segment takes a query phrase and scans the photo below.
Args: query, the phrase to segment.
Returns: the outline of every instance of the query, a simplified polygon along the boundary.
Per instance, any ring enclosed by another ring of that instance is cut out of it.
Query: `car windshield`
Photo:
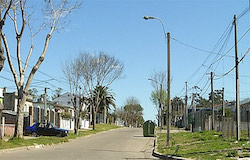
[[[53,128],[58,128],[55,124],[51,123],[50,123]]]

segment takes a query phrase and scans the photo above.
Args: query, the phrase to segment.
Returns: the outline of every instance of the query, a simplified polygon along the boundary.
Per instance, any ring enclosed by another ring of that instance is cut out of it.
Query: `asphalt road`
[[[7,152],[0,154],[0,160],[63,160],[122,160],[151,160],[156,158],[152,157],[153,141],[153,137],[143,137],[142,133],[142,129],[134,128],[123,128],[89,136],[91,137],[85,137],[79,138],[68,143],[61,144],[52,146],[46,146],[43,148],[28,150],[23,150]]]

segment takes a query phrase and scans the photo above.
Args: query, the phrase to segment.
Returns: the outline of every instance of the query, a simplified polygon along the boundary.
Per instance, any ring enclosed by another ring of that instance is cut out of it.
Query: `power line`
[[[211,84],[211,81],[203,93],[202,95],[201,93],[201,98],[206,92],[207,94],[207,91],[209,88]]]
[[[214,49],[215,51],[219,44],[220,44],[227,34],[229,29],[231,30],[230,28],[232,24],[233,20],[232,20],[226,28],[225,30],[219,39],[216,43],[212,50],[210,53],[203,62],[201,66],[189,77],[187,81],[190,81],[191,77],[192,79],[197,72],[198,74],[198,72],[205,64],[209,58],[212,54],[211,52],[213,52],[214,54]],[[202,77],[196,84],[200,83],[199,82],[205,75],[208,70],[208,68]]]
[[[222,35],[216,43],[210,54],[208,55],[200,67],[189,77],[187,81],[190,81],[191,77],[192,79],[196,73],[198,73],[199,70],[204,66],[206,62],[209,58],[211,55],[211,54],[215,53],[214,51],[222,41],[224,38],[229,36],[229,33],[231,33],[233,20],[229,23],[229,24],[226,29],[223,33]],[[247,12],[246,10],[250,8],[248,8],[244,10],[243,11],[239,16],[238,19],[242,18]],[[206,71],[202,77],[197,81],[196,85],[203,79],[206,73],[209,69],[210,67],[211,69],[211,64],[210,66]],[[215,60],[217,61],[212,63],[215,63],[224,57],[227,56],[227,52],[224,54],[223,54],[219,60]],[[199,50],[205,51],[207,51],[190,45],[189,45],[190,46]],[[246,33],[240,38],[240,40],[238,42],[244,37]],[[223,47],[221,47],[220,51],[221,51]],[[232,50],[230,49],[228,52],[229,52]],[[247,33],[249,31],[248,29]],[[234,47],[233,45],[232,49]],[[217,68],[218,64],[216,67]],[[225,42],[224,43],[225,45]]]
[[[199,49],[201,48],[195,47],[193,46],[183,42],[179,40],[177,40],[177,39],[172,37],[171,39],[183,45],[191,48],[202,52],[213,54],[220,55],[224,55],[222,54],[221,54],[209,51],[204,49]],[[234,56],[226,56],[229,57],[234,58]]]
[[[237,20],[238,20],[242,17],[249,11],[250,11],[250,8],[248,7],[238,16]]]
[[[52,76],[46,73],[39,70],[36,71],[50,78],[52,78],[59,82],[60,82],[67,83],[64,81],[59,80]],[[17,57],[16,59],[15,57],[11,55],[11,57],[17,61]],[[28,64],[27,66],[30,68],[34,68]],[[25,64],[23,61],[22,64]]]
[[[226,37],[224,42],[221,47],[219,51],[219,53],[224,52],[225,49],[227,45],[231,35],[233,28],[233,27],[232,25]],[[217,54],[217,56],[212,60],[214,61],[218,58],[219,54]],[[214,63],[210,64],[209,68],[211,68],[212,67]],[[215,71],[219,64],[220,63],[218,63],[215,68],[214,71]],[[227,56],[224,54],[225,55],[221,54],[222,56],[221,57]]]
[[[230,52],[235,46],[234,44],[230,49],[217,60],[212,63],[211,65],[212,65],[219,61],[220,60]],[[248,28],[248,29],[240,38],[237,42],[237,44],[243,39],[248,32],[249,32],[250,28]]]
[[[236,65],[232,67],[229,71],[224,74],[219,78],[216,79],[216,80],[221,78],[227,75],[231,72],[232,72],[235,67],[236,67]],[[247,55],[250,51],[250,46],[246,52],[239,61],[238,64],[240,64],[240,63]]]
[[[14,80],[1,76],[0,77],[2,78],[9,81],[14,82]]]

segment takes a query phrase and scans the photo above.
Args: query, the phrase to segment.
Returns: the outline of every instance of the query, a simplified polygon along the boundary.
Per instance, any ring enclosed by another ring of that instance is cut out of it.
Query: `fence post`
[[[231,137],[235,136],[234,135],[234,118],[233,116],[232,120],[231,133]]]
[[[228,118],[227,121],[227,136],[229,139],[230,135],[230,128],[231,124],[230,121],[231,123],[231,118]]]
[[[221,128],[222,136],[225,137],[225,119],[223,115],[222,118],[222,122],[221,123],[222,127]]]
[[[4,128],[5,122],[5,117],[2,117],[2,137],[4,137],[4,130],[5,126]]]
[[[249,111],[247,111],[247,124],[248,134],[248,138],[249,136]]]

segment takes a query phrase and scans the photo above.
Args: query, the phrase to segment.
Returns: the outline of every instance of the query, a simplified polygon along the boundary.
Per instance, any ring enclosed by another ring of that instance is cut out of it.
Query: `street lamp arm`
[[[148,78],[149,81],[153,81],[158,84],[162,84],[157,81],[157,80],[150,78]]]
[[[142,17],[146,20],[152,19],[156,19],[157,20],[161,23],[163,30],[165,38],[167,38],[167,35],[163,21],[159,18],[158,17],[148,16],[146,16]]]
[[[159,85],[160,85],[160,88],[162,88],[163,84],[154,79],[150,78],[148,78],[148,80],[154,82]],[[158,87],[157,88],[158,90]]]
[[[159,18],[158,17],[154,17],[154,19],[158,20],[161,24],[162,26],[165,38],[167,38],[167,34],[165,28],[163,21]]]

